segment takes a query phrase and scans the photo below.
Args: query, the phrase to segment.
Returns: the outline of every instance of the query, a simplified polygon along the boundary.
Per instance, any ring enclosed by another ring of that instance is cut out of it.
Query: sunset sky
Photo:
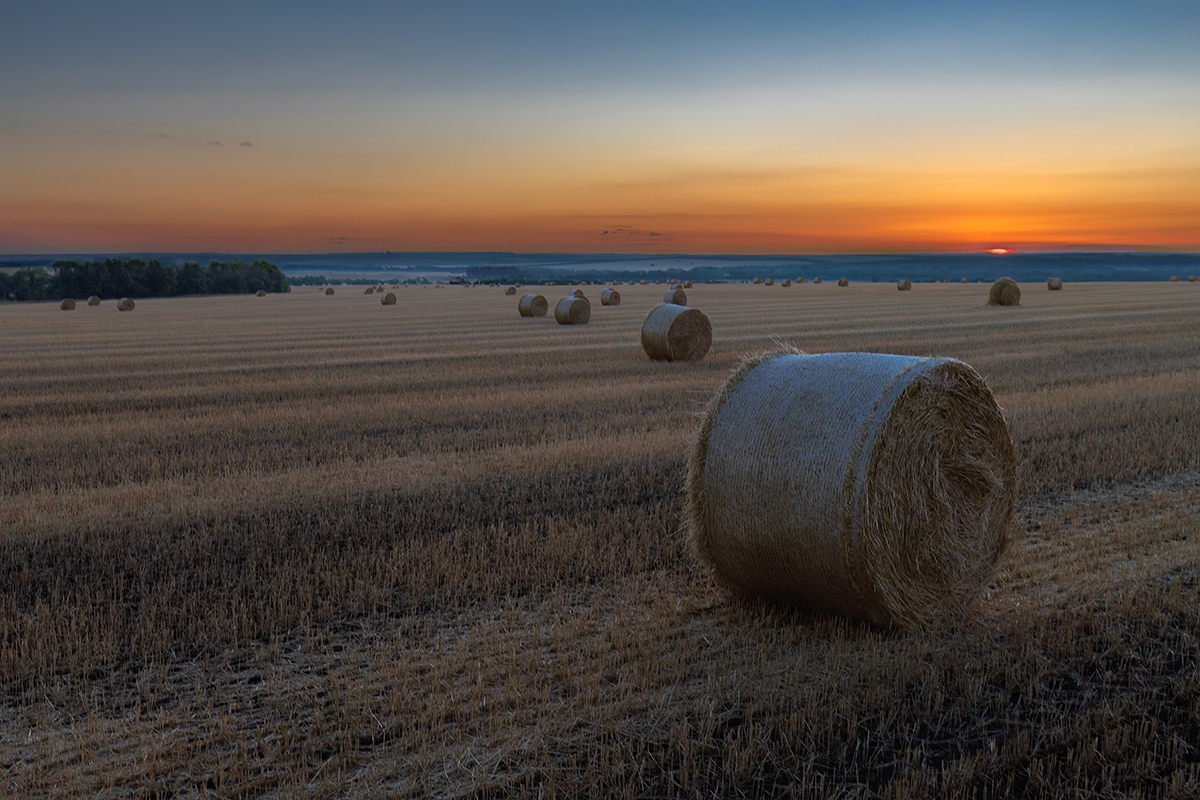
[[[0,28],[0,253],[156,251],[297,252],[411,250],[788,253],[1097,249],[1200,249],[1200,2],[765,2],[609,3],[391,2],[113,3],[7,0]]]

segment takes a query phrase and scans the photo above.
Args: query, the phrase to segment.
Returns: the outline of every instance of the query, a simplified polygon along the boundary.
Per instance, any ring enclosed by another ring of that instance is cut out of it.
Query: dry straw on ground
[[[712,328],[708,317],[698,309],[670,303],[663,303],[652,310],[643,323],[641,331],[641,340],[644,351],[651,359],[675,361],[695,360],[702,359],[712,346]]]
[[[844,287],[849,286],[849,279],[842,277],[837,282],[838,286]]]
[[[897,283],[897,289],[901,291],[906,291],[911,290],[912,286],[911,280],[907,279],[903,279]]]
[[[117,306],[119,311],[130,311],[135,309],[135,301],[127,297],[119,300]]]
[[[89,297],[87,302],[89,306],[98,306],[101,304],[101,300],[99,296],[93,295]]]
[[[509,286],[504,293],[507,295],[514,295],[518,292],[515,286]]]
[[[1061,290],[1063,287],[1063,282],[1061,278],[1055,277],[1050,277],[1047,281],[1048,290]]]
[[[530,293],[523,295],[519,302],[518,307],[520,316],[525,317],[538,317],[545,316],[548,311],[548,301],[543,295]]]
[[[267,294],[265,290],[260,289],[256,292],[256,296],[259,297],[265,297]]]
[[[956,360],[861,353],[802,354],[785,350],[745,359],[710,404],[695,440],[688,466],[689,526],[695,552],[727,588],[817,610],[835,612],[884,625],[916,625],[966,610],[990,576],[1004,547],[1016,502],[1016,453],[1004,419],[988,386],[970,366]]]
[[[394,292],[387,292],[381,300],[381,304],[386,306],[395,305],[397,304],[397,298]]]
[[[682,288],[675,287],[664,293],[663,299],[663,303],[673,304],[683,306],[687,306],[687,298],[686,294]]]
[[[560,300],[555,307],[555,320],[560,324],[565,325],[586,324],[590,319],[590,303],[585,297],[568,295]]]
[[[325,289],[325,295],[334,295],[335,291],[333,287],[329,287]]]
[[[611,306],[620,305],[621,301],[621,296],[618,290],[607,288],[601,292],[601,304],[607,306]]]
[[[1010,277],[1001,277],[990,287],[988,298],[988,305],[1016,306],[1020,304],[1021,292],[1016,281]]]
[[[74,310],[76,307],[76,301],[72,298],[66,298],[61,301],[60,308],[62,310]]]

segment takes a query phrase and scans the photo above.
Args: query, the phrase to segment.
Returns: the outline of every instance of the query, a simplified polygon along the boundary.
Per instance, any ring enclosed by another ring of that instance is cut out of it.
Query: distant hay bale
[[[555,320],[560,324],[565,325],[586,324],[590,319],[590,303],[585,297],[568,295],[559,301],[555,309]]]
[[[911,290],[912,286],[911,280],[907,279],[903,279],[897,283],[897,289],[901,291],[907,291]]]
[[[850,283],[848,279],[843,277],[838,280],[837,283],[838,286],[843,287],[849,286]]]
[[[135,301],[127,297],[119,300],[117,306],[119,311],[130,311],[135,309]]]
[[[688,289],[694,288],[693,287],[693,282],[689,280],[690,281],[686,281],[683,285],[683,288]]]
[[[607,288],[601,292],[601,304],[607,306],[613,306],[620,305],[621,301],[621,296],[618,290]]]
[[[757,285],[758,284],[760,284],[764,281],[760,278],[755,278],[753,279],[753,283]]]
[[[647,279],[643,279],[640,283],[642,284],[640,285],[648,285],[648,283],[649,283]]]
[[[1009,277],[1001,277],[991,286],[988,296],[988,305],[1014,306],[1020,304],[1021,292],[1018,285],[1014,279]]]
[[[656,285],[662,285],[663,281],[661,280],[657,280],[656,283]]]
[[[268,293],[264,290],[261,289],[256,292],[256,296],[259,297],[265,297]]]
[[[652,310],[643,323],[641,337],[643,349],[650,358],[656,360],[681,361],[702,359],[712,346],[712,326],[706,315],[697,309],[665,302]]]
[[[1050,277],[1047,281],[1048,290],[1061,290],[1063,286],[1063,282],[1061,278],[1055,277]]]
[[[969,279],[965,277],[961,279],[961,283],[965,284],[969,283]]]
[[[575,297],[585,297],[584,291],[580,288],[572,289],[568,294],[568,296]]]
[[[986,584],[1005,545],[1016,502],[1016,453],[1005,420],[986,382],[970,366],[952,359],[857,353],[804,354],[777,352],[746,359],[708,406],[688,459],[688,525],[694,551],[720,583],[735,593],[757,595],[815,610],[838,613],[884,625],[909,626],[964,612]]]
[[[783,287],[789,287],[792,285],[792,281],[789,279],[784,279],[781,283],[782,288]]]
[[[75,310],[76,306],[76,301],[72,298],[66,298],[61,301],[60,308],[62,310]]]
[[[397,298],[394,292],[387,292],[381,300],[381,304],[387,306],[396,305],[397,301]]]
[[[1188,282],[1197,282],[1198,278],[1199,277],[1195,275],[1191,275],[1189,276],[1188,277]]]
[[[89,297],[87,302],[89,306],[99,306],[101,303],[101,297],[94,295]]]
[[[543,295],[537,294],[525,294],[520,300],[518,305],[520,316],[527,317],[541,317],[546,315],[548,311],[548,301]]]
[[[335,291],[333,287],[327,287],[324,292],[327,296],[336,294],[335,293]]]
[[[803,284],[807,282],[806,278],[800,277],[799,277],[795,279],[795,283],[798,284]]]
[[[687,297],[685,292],[682,288],[676,287],[665,292],[663,298],[663,303],[685,306],[687,305]]]
[[[821,284],[822,282],[822,278],[820,277],[815,277],[813,280],[814,284]]]
[[[775,283],[774,279],[767,279],[764,281],[764,285],[771,286]]]
[[[510,286],[506,289],[505,294],[510,296],[516,294],[517,290],[515,286]]]
[[[1178,276],[1172,276],[1168,279],[1172,282],[1178,282],[1180,281],[1180,277]]]
[[[375,288],[373,287],[369,287],[364,290],[364,294],[369,295],[374,294],[375,292]]]

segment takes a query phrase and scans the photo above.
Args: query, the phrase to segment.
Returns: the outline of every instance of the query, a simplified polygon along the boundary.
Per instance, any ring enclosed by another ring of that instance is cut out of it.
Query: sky
[[[1117,250],[1200,252],[1200,2],[843,0],[839,2],[420,2],[105,2],[4,0],[0,33],[0,253],[412,251],[793,253]]]

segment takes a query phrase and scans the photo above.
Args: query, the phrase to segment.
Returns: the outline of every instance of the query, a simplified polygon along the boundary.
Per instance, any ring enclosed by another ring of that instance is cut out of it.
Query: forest
[[[35,301],[54,300],[68,297],[81,298],[97,295],[103,298],[129,297],[133,298],[252,293],[262,290],[269,292],[290,292],[290,287],[286,278],[276,265],[262,259],[249,264],[238,261],[220,262],[214,260],[207,266],[197,263],[165,264],[157,260],[107,258],[84,262],[57,260],[49,269],[28,267],[18,269],[11,273],[0,272],[0,301]]]

